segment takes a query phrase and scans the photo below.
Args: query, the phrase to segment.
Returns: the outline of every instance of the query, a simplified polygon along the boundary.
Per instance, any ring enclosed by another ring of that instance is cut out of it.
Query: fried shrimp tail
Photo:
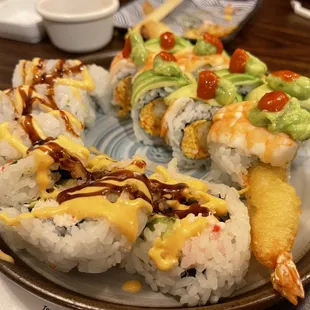
[[[288,299],[292,304],[297,305],[298,301],[297,297],[304,298],[304,289],[300,279],[300,277],[295,265],[291,253],[285,252],[279,256],[277,260],[277,264],[275,270],[271,275],[271,281],[275,290],[277,290],[280,294]]]
[[[300,200],[294,188],[286,182],[286,173],[284,168],[277,168],[262,163],[250,169],[248,181],[249,189],[246,194],[247,198],[251,225],[252,245],[252,250],[259,262],[265,266],[272,270],[271,279],[274,288],[281,294],[294,304],[298,302],[297,297],[304,297],[304,293],[298,272],[292,258],[291,251],[298,231],[300,210]]]

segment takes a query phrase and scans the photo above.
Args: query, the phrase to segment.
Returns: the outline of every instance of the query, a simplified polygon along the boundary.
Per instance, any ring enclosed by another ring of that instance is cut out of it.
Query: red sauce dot
[[[266,110],[270,112],[276,112],[281,111],[288,102],[289,98],[284,92],[280,91],[274,91],[267,93],[262,97],[258,103],[258,108],[261,110]]]
[[[163,52],[160,52],[157,56],[159,55],[160,56],[162,60],[167,61],[172,61],[176,62],[176,59],[171,53],[162,51]]]
[[[131,53],[131,43],[129,38],[128,36],[125,40],[124,49],[123,47],[122,54],[124,58],[129,58]]]
[[[205,32],[203,36],[204,41],[205,41],[213,45],[217,48],[217,54],[221,54],[223,51],[223,45],[221,41],[216,37],[206,32]]]
[[[278,71],[271,73],[271,75],[279,77],[283,80],[288,82],[292,82],[296,80],[300,77],[300,75],[292,71],[286,70],[280,70],[282,71]]]
[[[170,32],[164,32],[160,37],[160,44],[161,48],[166,49],[164,50],[169,50],[173,48],[175,46],[176,42],[174,34]]]
[[[214,98],[215,96],[217,85],[218,87],[219,78],[216,74],[210,71],[203,71],[199,73],[198,83],[197,92],[197,96],[202,99],[207,100]]]
[[[231,73],[244,73],[246,68],[246,63],[249,57],[246,52],[242,49],[237,48],[231,57],[230,63],[229,70]]]
[[[221,229],[222,228],[218,225],[214,225],[212,232],[219,232]]]

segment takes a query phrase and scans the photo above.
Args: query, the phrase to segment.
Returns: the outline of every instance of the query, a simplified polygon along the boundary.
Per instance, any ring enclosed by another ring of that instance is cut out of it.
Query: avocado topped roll
[[[265,75],[267,71],[267,66],[261,61],[256,57],[242,49],[237,48],[231,57],[229,66],[229,70],[222,70],[218,72],[218,75],[223,76],[228,80],[232,82],[237,88],[239,95],[245,96],[254,89],[258,87],[264,83]]]
[[[150,179],[153,189],[154,196],[153,200],[154,212],[142,234],[135,244],[131,253],[124,263],[127,272],[141,274],[153,290],[176,296],[181,303],[190,306],[203,305],[207,303],[217,303],[220,298],[229,296],[236,290],[245,284],[244,277],[248,269],[251,252],[250,247],[250,228],[248,212],[244,204],[239,200],[239,196],[235,189],[222,186],[210,185],[212,194],[210,192],[207,184],[200,180],[179,174],[173,169],[166,170],[162,167],[158,167],[157,171]]]
[[[26,156],[29,148],[34,145],[39,144],[48,138],[56,138],[61,135],[66,136],[77,143],[82,144],[84,143],[80,137],[85,126],[75,118],[70,112],[60,110],[50,111],[52,112],[21,116],[16,120],[0,123],[0,164],[2,165],[11,160],[14,160],[22,158]]]
[[[13,245],[18,240],[19,248],[24,248],[31,254],[55,269],[66,272],[76,267],[80,272],[95,273],[101,273],[120,263],[126,254],[130,251],[132,246],[144,228],[152,211],[152,197],[148,180],[146,176],[129,170],[120,170],[103,176],[99,179],[75,184],[74,180],[67,179],[64,183],[47,198],[34,199],[31,203],[22,204],[20,210],[13,208],[2,208],[0,214],[0,230],[5,240]]]
[[[190,77],[183,73],[177,64],[175,58],[172,54],[165,52],[160,52],[154,59],[153,68],[142,72],[135,79],[133,85],[133,89],[131,101],[132,109],[131,115],[133,120],[134,130],[137,140],[149,145],[160,145],[165,143],[164,140],[160,136],[162,118],[167,110],[167,106],[164,100],[165,97],[179,88],[191,83]]]
[[[168,144],[172,147],[173,153],[173,157],[177,158],[179,166],[187,169],[196,168],[207,164],[209,155],[207,149],[207,135],[212,122],[212,118],[215,113],[221,106],[230,104],[237,101],[236,90],[232,83],[222,77],[218,77],[215,72],[207,71],[201,71],[199,74],[198,83],[192,83],[177,90],[164,99],[168,107],[163,119],[162,126],[161,135],[166,138]]]
[[[94,65],[85,65],[79,60],[47,59],[35,58],[32,60],[20,60],[15,68],[12,80],[13,87],[25,85],[31,86],[38,85],[44,85],[36,89],[37,92],[44,96],[56,98],[56,102],[64,100],[67,105],[75,101],[73,98],[81,99],[81,96],[89,96],[96,102],[100,102],[106,100],[107,92],[110,88],[108,84],[109,80],[107,71],[101,67]],[[82,109],[86,110],[85,120],[86,126],[91,126],[95,119],[94,109],[89,98],[87,103],[81,102],[85,105],[75,107],[75,110]]]
[[[224,69],[228,69],[229,65],[229,57],[223,48],[223,45],[219,39],[211,35],[206,32],[202,38],[198,39],[194,47],[188,48],[181,51],[175,54],[178,63],[182,70],[195,74],[202,70],[206,70],[215,71]]]

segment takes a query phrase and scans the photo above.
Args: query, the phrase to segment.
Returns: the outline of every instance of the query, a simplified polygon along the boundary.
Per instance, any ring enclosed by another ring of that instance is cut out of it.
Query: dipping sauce
[[[207,100],[211,99],[215,97],[216,89],[218,85],[219,81],[219,77],[214,73],[210,71],[203,71],[199,73],[198,85],[197,90],[197,96],[202,99]]]
[[[137,280],[131,280],[124,282],[124,284],[122,286],[122,290],[129,293],[136,293],[140,292],[142,288],[142,284],[141,281]]]
[[[164,50],[169,50],[173,48],[175,46],[176,42],[174,34],[170,32],[164,32],[160,37],[160,44],[161,48],[166,49]]]
[[[231,73],[244,73],[246,70],[246,64],[249,57],[246,52],[243,49],[237,48],[231,57],[230,63],[229,70]]]
[[[284,92],[280,91],[273,91],[266,94],[262,97],[258,103],[258,108],[261,110],[266,110],[270,112],[280,112],[289,101],[289,98]]]

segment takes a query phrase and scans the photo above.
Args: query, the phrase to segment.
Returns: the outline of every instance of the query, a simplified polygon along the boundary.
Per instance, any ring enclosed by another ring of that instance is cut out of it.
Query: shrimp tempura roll
[[[259,262],[273,271],[271,277],[273,287],[294,304],[297,305],[297,297],[304,297],[304,291],[295,265],[292,259],[291,250],[298,232],[300,209],[300,200],[294,188],[286,182],[285,170],[267,165],[260,164],[250,169],[249,174],[249,189],[246,193],[251,225],[252,245],[252,250]]]
[[[263,96],[258,104],[250,101],[234,104],[223,108],[217,112],[213,119],[214,123],[210,129],[208,136],[208,145],[212,160],[216,163],[218,169],[223,172],[228,174],[234,182],[245,185],[246,181],[247,170],[255,161],[259,160],[277,167],[287,167],[295,157],[298,149],[298,143],[306,140],[310,138],[310,113],[306,110],[301,108],[299,102],[294,98],[290,98],[284,93],[280,91],[274,91]]]

